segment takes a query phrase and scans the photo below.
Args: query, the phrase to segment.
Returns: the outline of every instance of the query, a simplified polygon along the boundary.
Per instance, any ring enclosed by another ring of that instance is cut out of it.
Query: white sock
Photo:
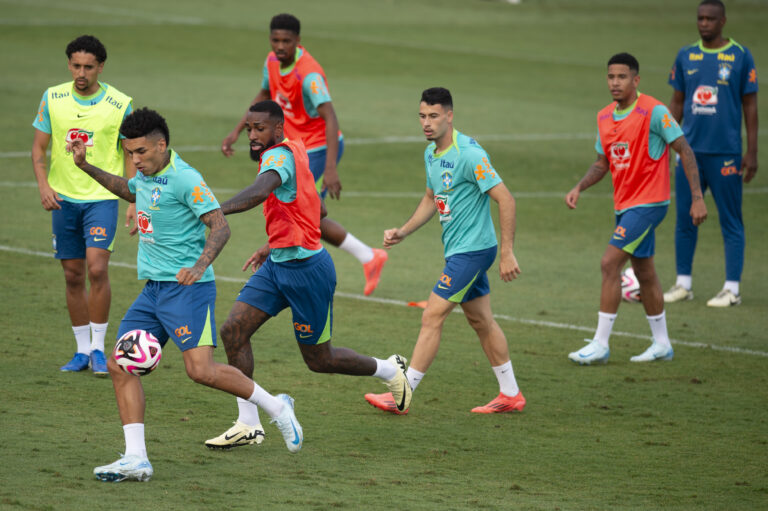
[[[261,424],[257,405],[247,400],[237,397],[237,403],[239,411],[238,421],[249,426],[253,427]]]
[[[339,248],[349,253],[359,260],[360,263],[364,264],[372,260],[374,256],[372,248],[362,242],[350,233],[348,233],[344,240],[340,245]]]
[[[267,392],[254,381],[254,391],[248,401],[262,408],[270,417],[274,418],[278,416],[281,412],[285,403],[281,400]]]
[[[131,423],[123,426],[126,448],[124,454],[127,456],[134,455],[146,458],[147,454],[145,443],[144,424],[142,423]]]
[[[99,350],[104,352],[104,342],[107,329],[108,323],[99,324],[91,322],[90,324],[91,338],[90,350]]]
[[[739,291],[740,285],[739,281],[725,281],[725,283],[723,289],[731,291],[734,295],[739,296]]]
[[[90,325],[83,325],[81,326],[73,326],[72,329],[75,336],[77,347],[77,352],[82,354],[89,355],[91,350],[90,348],[91,342],[90,338],[91,336],[91,330]]]
[[[377,364],[377,368],[373,376],[379,378],[383,380],[388,381],[392,379],[396,376],[398,370],[399,369],[387,360],[378,359],[373,357]]]
[[[499,366],[492,367],[499,383],[500,391],[503,394],[507,396],[512,397],[519,393],[519,388],[517,384],[511,362],[511,360]]]
[[[599,341],[602,346],[608,347],[609,343],[609,339],[617,313],[611,314],[602,312],[598,312],[598,326],[595,333],[594,339]]]
[[[668,347],[671,345],[668,334],[666,320],[664,311],[660,314],[655,316],[647,316],[653,338],[660,345]]]
[[[410,385],[414,391],[423,378],[425,374],[411,367],[409,367],[406,372],[406,376]]]
[[[692,287],[692,276],[690,275],[677,275],[676,281],[676,285],[682,286],[685,289],[690,291]]]

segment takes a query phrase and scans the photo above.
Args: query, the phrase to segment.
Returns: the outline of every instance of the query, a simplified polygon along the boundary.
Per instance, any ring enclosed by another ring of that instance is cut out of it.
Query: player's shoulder
[[[459,150],[459,156],[461,157],[473,159],[479,156],[482,157],[487,156],[487,153],[483,147],[472,137],[460,132],[456,132],[455,139],[455,143]]]
[[[132,101],[132,98],[125,93],[108,83],[102,81],[102,84],[105,88],[106,94],[114,99],[121,100],[128,102]]]
[[[183,178],[191,178],[196,179],[198,176],[201,177],[201,173],[195,168],[180,157],[175,151],[171,150],[170,168],[169,170],[174,174]]]
[[[736,39],[730,38],[731,45],[730,49],[735,53],[739,54],[743,56],[751,56],[751,53],[747,47],[734,40]]]
[[[49,97],[50,100],[56,99],[60,99],[71,96],[72,85],[72,81],[69,81],[54,85],[47,88],[44,94]]]

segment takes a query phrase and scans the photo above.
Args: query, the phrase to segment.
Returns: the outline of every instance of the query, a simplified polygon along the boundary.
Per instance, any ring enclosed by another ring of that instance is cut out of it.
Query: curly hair
[[[270,31],[277,30],[287,30],[293,32],[297,35],[300,35],[300,21],[293,15],[283,13],[285,14],[278,14],[271,19],[270,26]]]
[[[71,59],[73,53],[84,52],[94,55],[99,63],[105,62],[107,58],[107,54],[106,49],[102,43],[96,37],[89,35],[82,35],[69,43],[66,48],[66,54],[68,59]]]
[[[132,139],[144,137],[153,134],[160,134],[165,138],[166,146],[169,142],[169,131],[166,121],[158,112],[145,107],[135,110],[124,119],[120,128],[120,133],[128,139]]]

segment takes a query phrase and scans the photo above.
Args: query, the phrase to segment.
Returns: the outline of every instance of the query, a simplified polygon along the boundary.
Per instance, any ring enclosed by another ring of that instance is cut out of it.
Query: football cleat
[[[75,353],[72,359],[66,364],[60,368],[61,371],[66,372],[75,372],[82,371],[88,368],[90,359],[88,355],[81,353]]]
[[[489,403],[483,406],[473,408],[470,412],[487,414],[494,413],[502,413],[516,411],[522,411],[526,404],[526,400],[521,392],[519,392],[514,396],[508,396],[501,393]]]
[[[382,410],[399,415],[403,415],[407,414],[409,410],[400,411],[395,404],[395,400],[390,392],[379,394],[368,393],[364,395],[364,398],[373,406]]]
[[[707,306],[712,307],[724,308],[741,304],[741,300],[740,295],[736,295],[730,290],[722,289],[716,296],[711,299],[707,301]]]
[[[234,425],[225,432],[217,437],[205,441],[205,446],[211,449],[220,449],[224,450],[236,447],[254,444],[261,444],[265,438],[265,434],[261,424],[250,426],[239,421],[234,421]]]
[[[118,460],[111,464],[94,468],[94,474],[97,479],[106,482],[120,482],[126,480],[149,481],[153,474],[153,469],[147,458],[134,455],[123,456]]]
[[[366,282],[364,289],[364,296],[370,296],[376,288],[379,282],[382,269],[388,258],[387,250],[381,249],[372,249],[374,255],[373,259],[363,265]]]
[[[668,361],[673,359],[674,352],[671,346],[663,346],[659,344],[654,340],[649,348],[648,348],[641,354],[630,358],[630,362],[648,362],[658,360],[663,360]]]
[[[666,292],[662,295],[665,303],[673,303],[688,300],[692,300],[694,296],[692,290],[689,290],[684,287],[680,285],[676,284]]]
[[[597,363],[607,363],[610,353],[609,348],[603,346],[596,340],[584,339],[588,344],[579,350],[571,353],[568,356],[569,359],[581,365],[589,365]]]
[[[386,360],[393,364],[397,370],[395,377],[390,380],[382,382],[387,386],[391,393],[396,407],[398,411],[403,412],[409,408],[412,397],[412,391],[406,375],[406,367],[407,359],[395,353]]]
[[[107,363],[104,352],[100,350],[91,350],[90,357],[91,369],[95,376],[105,376],[108,374]]]
[[[285,394],[280,394],[275,397],[284,401],[285,403],[281,412],[277,417],[273,418],[270,422],[275,423],[283,436],[286,446],[291,453],[296,453],[301,449],[303,441],[303,431],[294,413],[294,399]]]

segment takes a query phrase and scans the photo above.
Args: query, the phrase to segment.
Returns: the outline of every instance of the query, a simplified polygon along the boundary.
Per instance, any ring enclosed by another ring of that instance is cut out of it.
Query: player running
[[[285,115],[284,133],[290,140],[302,140],[309,156],[309,165],[318,189],[324,199],[327,192],[331,198],[339,199],[342,189],[337,170],[337,164],[343,154],[344,146],[343,139],[332,103],[323,69],[304,47],[300,46],[300,21],[290,14],[280,14],[272,18],[270,25],[270,41],[272,49],[265,62],[262,78],[262,88],[252,103],[272,99],[280,105]],[[326,217],[321,220],[321,233],[322,239],[354,256],[363,266],[366,282],[363,294],[370,295],[377,287],[382,269],[388,257],[385,250],[373,249],[359,240],[336,221]],[[235,128],[222,142],[222,151],[226,157],[234,153],[232,146],[245,126],[244,116]]]
[[[586,346],[568,355],[570,360],[583,365],[608,362],[609,354],[609,339],[621,299],[620,272],[629,259],[640,284],[640,292],[653,338],[651,346],[641,354],[630,358],[631,362],[647,362],[657,360],[672,360],[674,352],[668,336],[662,291],[654,266],[655,230],[665,216],[670,199],[670,189],[668,145],[680,155],[693,199],[690,212],[693,223],[698,225],[706,219],[707,212],[701,192],[695,158],[680,128],[665,105],[653,98],[637,91],[640,78],[638,61],[629,53],[619,53],[610,58],[607,65],[607,83],[614,101],[597,113],[598,133],[596,144],[597,159],[579,182],[565,197],[566,206],[575,210],[581,192],[598,182],[610,171],[613,180],[616,227],[601,261],[602,281],[597,330]]]
[[[113,248],[118,216],[118,200],[114,195],[77,169],[65,152],[66,144],[77,138],[83,141],[91,161],[112,174],[131,177],[136,173],[129,159],[125,159],[119,132],[120,123],[132,111],[132,99],[113,87],[98,80],[107,58],[106,49],[96,37],[83,35],[70,42],[66,49],[69,69],[73,80],[47,89],[43,96],[33,125],[35,129],[32,150],[33,167],[43,208],[52,213],[53,250],[64,271],[66,302],[76,343],[76,351],[71,360],[59,369],[66,372],[84,371],[90,364],[93,374],[106,377],[107,369],[104,347],[111,299],[108,265]],[[136,213],[132,204],[127,211],[126,227]],[[47,170],[46,150],[51,145],[50,174]],[[86,290],[86,275],[91,286]]]
[[[326,212],[316,191],[306,151],[300,140],[283,139],[284,114],[275,101],[267,100],[252,105],[246,114],[244,124],[250,140],[251,158],[259,163],[259,173],[253,184],[222,204],[224,215],[243,212],[263,203],[268,241],[246,261],[243,270],[251,266],[255,271],[240,292],[220,333],[230,362],[248,376],[253,373],[254,364],[250,338],[266,321],[287,308],[291,308],[295,338],[307,367],[313,372],[373,376],[382,380],[396,396],[400,410],[406,410],[410,403],[411,391],[405,376],[405,359],[396,354],[385,360],[360,355],[351,349],[332,347],[333,298],[336,284],[336,274],[332,259],[320,242],[320,219]],[[226,449],[261,442],[264,436],[255,402],[238,399],[239,416],[233,427],[219,436],[204,442],[209,448]]]
[[[274,397],[233,366],[213,362],[213,349],[216,345],[215,307],[216,291],[212,263],[230,237],[230,230],[217,201],[198,171],[190,166],[168,147],[169,133],[165,120],[155,111],[144,108],[135,111],[122,122],[121,133],[125,136],[124,145],[138,171],[135,177],[129,180],[105,172],[86,161],[86,148],[82,140],[76,139],[67,145],[77,166],[119,197],[136,203],[139,221],[138,278],[147,280],[145,287],[126,313],[119,327],[118,338],[128,331],[139,329],[150,331],[164,346],[170,337],[181,351],[188,376],[198,383],[228,392],[264,408],[280,430],[289,452],[298,452],[302,447],[303,431],[293,411],[293,399],[283,393]],[[110,357],[108,363],[123,427],[126,447],[124,455],[112,464],[96,467],[93,472],[101,481],[149,480],[154,472],[147,456],[144,432],[145,399],[140,379],[121,370],[114,358]],[[206,239],[206,227],[211,230]]]
[[[421,98],[419,115],[424,135],[431,141],[424,153],[426,172],[426,193],[411,218],[401,227],[384,231],[384,247],[390,248],[424,225],[438,212],[441,225],[446,264],[429,297],[422,319],[422,324],[406,376],[411,388],[415,391],[438,352],[443,324],[451,311],[460,304],[469,323],[474,330],[498,380],[500,391],[498,396],[486,405],[473,408],[474,413],[497,413],[523,410],[526,401],[517,384],[511,362],[506,337],[493,316],[490,303],[490,291],[487,273],[497,254],[497,242],[490,210],[490,198],[498,203],[501,238],[499,271],[502,280],[508,282],[518,277],[520,271],[513,249],[515,226],[515,201],[493,166],[488,155],[476,141],[453,128],[453,104],[450,92],[442,87],[424,90]],[[397,414],[405,413],[391,393],[365,395],[365,399],[375,407]]]

